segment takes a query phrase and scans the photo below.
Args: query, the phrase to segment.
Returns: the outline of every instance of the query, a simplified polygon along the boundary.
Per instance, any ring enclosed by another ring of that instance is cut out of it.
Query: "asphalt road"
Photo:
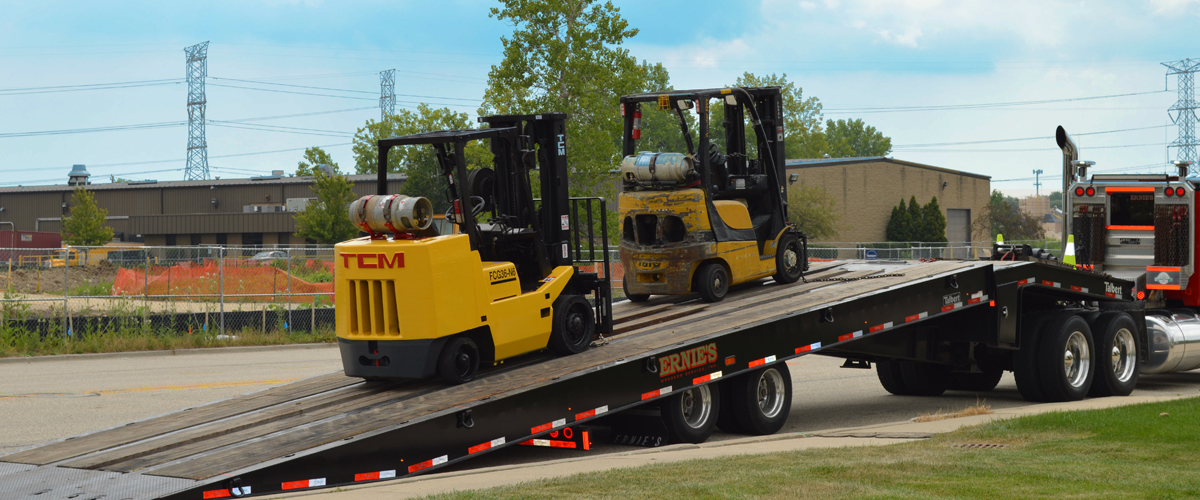
[[[29,360],[0,360],[0,453],[109,427],[341,369],[336,346],[329,345],[181,351],[177,354],[137,354],[106,356],[67,356]],[[840,368],[841,359],[807,356],[788,362],[793,381],[793,404],[790,418],[782,432],[804,432],[896,422],[941,410],[952,411],[983,402],[996,409],[1028,405],[1020,397],[1009,373],[996,390],[985,394],[950,392],[938,398],[890,396],[879,384],[873,370]],[[537,461],[628,450],[632,447],[598,443],[592,452],[513,446],[458,465],[454,470]],[[1143,377],[1136,395],[1200,394],[1200,371],[1176,374]],[[719,440],[737,437],[718,432],[712,439]]]

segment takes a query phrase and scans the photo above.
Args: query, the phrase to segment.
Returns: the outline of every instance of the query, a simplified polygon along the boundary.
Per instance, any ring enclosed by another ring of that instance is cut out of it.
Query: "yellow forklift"
[[[433,132],[379,140],[378,194],[360,198],[350,205],[351,220],[368,235],[336,245],[336,332],[346,375],[371,379],[428,378],[435,375],[453,384],[472,380],[480,369],[513,357],[547,348],[562,355],[586,351],[596,334],[612,332],[611,301],[608,278],[607,233],[574,224],[582,209],[589,222],[596,207],[601,229],[607,216],[598,198],[569,198],[567,187],[565,114],[547,114],[480,117],[489,128]],[[434,227],[433,206],[428,199],[387,193],[386,167],[389,150],[410,147],[432,147],[449,208],[444,217],[457,227],[445,234]],[[467,169],[464,146],[475,140],[488,141],[493,158],[492,168]],[[605,273],[581,272],[577,262],[602,263]],[[540,200],[533,197],[530,174],[540,175]]]
[[[618,205],[621,228],[619,255],[625,269],[623,287],[626,297],[635,302],[646,301],[650,295],[679,295],[698,293],[706,302],[722,301],[730,286],[772,276],[777,283],[794,283],[808,270],[806,236],[786,220],[787,204],[784,158],[784,122],[780,87],[734,88],[671,91],[623,96],[620,101],[624,121],[623,158],[620,170],[622,188]],[[659,152],[638,152],[644,106],[648,112],[674,113],[687,151]],[[711,107],[721,105],[719,137],[710,137]],[[694,111],[697,116],[694,138],[688,114]]]

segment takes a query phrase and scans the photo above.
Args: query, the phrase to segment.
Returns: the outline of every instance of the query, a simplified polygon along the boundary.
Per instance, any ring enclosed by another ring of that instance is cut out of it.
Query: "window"
[[[168,246],[176,246],[177,242],[176,235],[172,234],[165,236],[165,245]]]
[[[1154,193],[1110,193],[1110,224],[1115,225],[1154,226]]]

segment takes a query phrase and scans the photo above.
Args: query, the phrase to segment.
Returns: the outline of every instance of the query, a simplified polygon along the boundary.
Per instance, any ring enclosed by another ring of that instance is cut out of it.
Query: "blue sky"
[[[1160,62],[1200,56],[1195,36],[1186,37],[1200,19],[1200,0],[1159,0],[1116,2],[877,0],[765,0],[758,2],[614,2],[640,34],[625,45],[638,58],[665,63],[677,88],[711,87],[730,83],[743,72],[783,73],[824,104],[826,118],[861,118],[893,138],[896,158],[991,175],[995,187],[1020,196],[1034,187],[1031,172],[1043,168],[1052,186],[1060,161],[1051,139],[959,145],[943,144],[1049,136],[1060,123],[1074,134],[1134,129],[1123,132],[1079,136],[1084,158],[1096,161],[1098,171],[1160,170],[1176,154],[1164,146],[1178,135],[1165,110],[1176,100],[1175,77],[1167,78]],[[376,106],[379,70],[397,68],[396,93],[400,107],[425,101],[473,114],[510,26],[488,16],[491,1],[392,2],[274,1],[203,2],[28,2],[0,0],[0,90],[0,185],[59,183],[74,163],[87,164],[98,182],[112,175],[136,179],[181,179],[188,129],[180,125],[108,132],[28,136],[22,133],[186,121],[186,84],[173,82],[117,89],[42,93],[45,87],[184,78],[184,46],[210,40],[207,118],[224,121],[331,112],[207,127],[208,152],[214,176],[237,177],[294,169],[304,147],[324,144],[344,170],[353,165],[348,134],[379,113]],[[1116,94],[1141,95],[1029,105],[909,112],[894,108],[1071,99]],[[343,96],[333,97],[266,92],[236,86]],[[290,128],[271,131],[246,129],[247,123]],[[351,90],[347,92],[287,87],[283,84]]]

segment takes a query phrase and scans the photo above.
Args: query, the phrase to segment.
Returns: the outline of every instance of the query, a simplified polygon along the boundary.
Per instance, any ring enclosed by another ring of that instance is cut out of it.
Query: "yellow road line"
[[[127,393],[166,391],[198,389],[205,389],[257,385],[268,385],[288,383],[297,380],[296,378],[277,379],[197,384],[166,386],[156,386],[135,388],[93,391],[86,391],[82,393],[59,394],[63,396],[82,394],[91,395],[107,395]],[[52,393],[33,394],[0,396],[0,399],[6,399],[32,397],[44,397],[57,395]]]

